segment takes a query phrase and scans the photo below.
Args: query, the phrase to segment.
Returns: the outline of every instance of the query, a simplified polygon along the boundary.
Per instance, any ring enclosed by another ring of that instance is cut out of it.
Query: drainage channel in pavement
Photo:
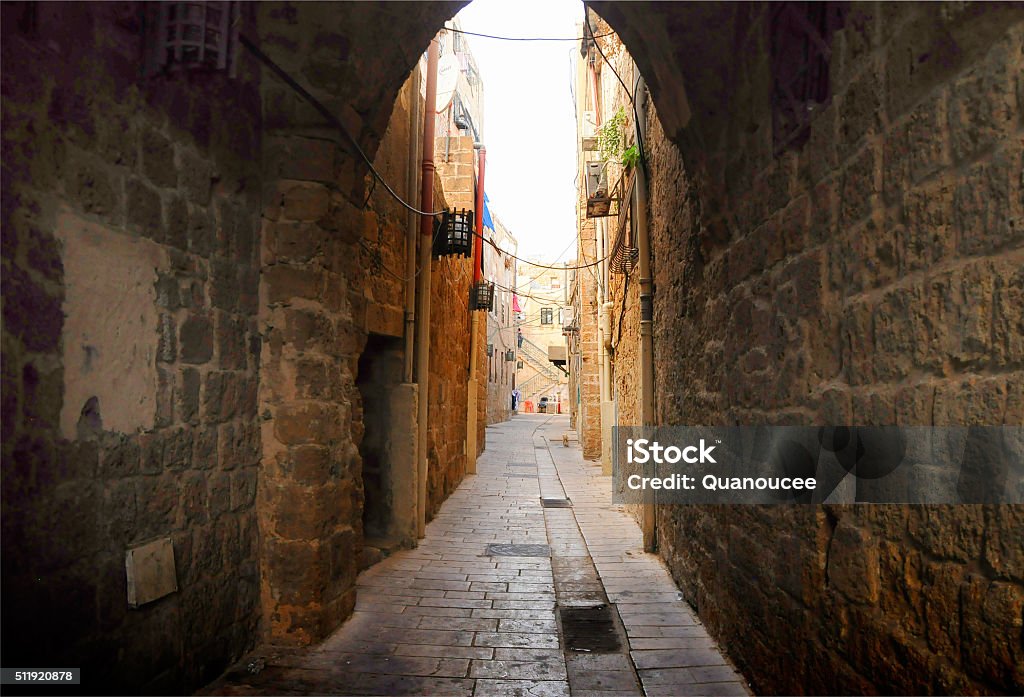
[[[552,487],[556,481],[560,494],[572,500],[574,518],[600,585],[607,597],[615,618],[626,631],[626,649],[647,697],[681,697],[689,695],[730,695],[741,697],[751,694],[744,679],[731,665],[683,597],[658,555],[644,553],[639,526],[623,507],[612,503],[610,476],[602,475],[599,463],[584,461],[578,447],[564,446],[561,424],[551,423],[538,428],[534,437],[552,444],[547,451],[553,466],[540,468],[541,481]],[[550,511],[544,509],[546,526]]]
[[[594,691],[619,695],[643,695],[635,668],[631,660],[625,630],[614,607],[609,601],[558,475],[546,439],[535,433],[534,440],[542,503],[551,557],[557,616],[571,694]]]

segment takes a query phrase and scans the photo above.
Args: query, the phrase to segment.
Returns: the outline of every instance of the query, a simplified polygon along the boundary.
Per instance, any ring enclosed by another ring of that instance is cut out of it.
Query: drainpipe
[[[478,385],[477,370],[479,346],[478,339],[480,312],[476,310],[471,310],[471,322],[468,390],[467,405],[467,474],[476,474],[478,417]],[[478,178],[476,196],[475,227],[476,234],[473,240],[473,286],[481,280],[481,268],[483,235],[484,181],[485,170],[486,148],[477,143],[478,153]]]
[[[653,353],[653,290],[648,220],[648,185],[646,163],[641,163],[636,177],[636,203],[637,242],[639,257],[641,319],[640,323],[641,347],[640,355],[641,369],[641,422],[644,429],[654,426],[654,376]],[[643,505],[643,536],[645,551],[654,552],[657,548],[657,532],[654,501]],[[641,135],[646,134],[647,126],[645,82],[641,76],[637,90],[637,119],[636,128]]]
[[[597,266],[598,284],[597,294],[598,312],[599,387],[599,405],[602,473],[609,476],[612,472],[611,434],[614,412],[614,405],[611,400],[611,357],[607,348],[611,338],[610,326],[611,304],[607,302],[607,262],[603,260],[606,254],[606,242],[607,218],[599,218],[595,225],[597,259],[601,260]],[[596,127],[600,128],[603,120],[600,108],[600,84],[594,64],[590,62],[589,67]]]
[[[433,228],[433,216],[423,215],[420,222],[420,272],[418,278],[418,301],[416,331],[416,377],[418,384],[418,407],[417,536],[422,539],[425,535],[428,470],[427,416],[428,412],[431,261]],[[421,211],[433,211],[434,159],[437,71],[439,52],[439,44],[436,36],[430,43],[428,50],[422,145]]]
[[[417,248],[418,216],[410,210],[407,221],[406,252],[405,330],[405,352],[404,383],[412,383],[414,374],[415,325],[416,307],[416,252]],[[419,97],[420,71],[418,63],[412,75],[411,84],[409,146],[406,199],[413,202],[418,183],[419,168],[414,165],[419,154],[421,134],[418,129],[420,122],[420,104]]]

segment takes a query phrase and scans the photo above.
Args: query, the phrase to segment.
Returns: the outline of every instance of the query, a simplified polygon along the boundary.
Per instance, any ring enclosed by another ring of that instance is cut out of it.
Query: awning
[[[513,294],[512,306],[513,312],[522,312],[518,299],[518,296],[515,294]]]

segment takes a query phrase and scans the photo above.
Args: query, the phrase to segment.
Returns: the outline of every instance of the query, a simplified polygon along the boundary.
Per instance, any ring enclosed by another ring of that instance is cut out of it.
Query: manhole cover
[[[550,550],[548,545],[538,544],[499,544],[493,543],[486,546],[485,553],[486,556],[513,556],[536,557],[550,557]]]
[[[569,508],[573,506],[568,499],[562,498],[547,498],[541,497],[541,503],[542,507],[549,508]]]
[[[573,651],[600,653],[618,652],[621,648],[620,640],[608,604],[589,607],[559,607],[559,613],[566,649]]]

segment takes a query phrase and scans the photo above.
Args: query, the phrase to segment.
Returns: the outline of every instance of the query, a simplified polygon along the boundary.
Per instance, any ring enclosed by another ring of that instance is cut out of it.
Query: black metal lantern
[[[470,289],[470,309],[492,311],[494,303],[494,284],[487,281],[477,281]]]
[[[486,355],[489,357],[493,357],[494,351],[494,345],[490,343],[486,345]]]
[[[474,222],[474,211],[463,209],[461,211],[447,210],[435,221],[433,244],[433,258],[440,258],[446,256],[456,256],[471,257],[473,252]]]
[[[515,360],[515,353],[514,349],[507,349],[505,353],[505,359],[508,363]]]

